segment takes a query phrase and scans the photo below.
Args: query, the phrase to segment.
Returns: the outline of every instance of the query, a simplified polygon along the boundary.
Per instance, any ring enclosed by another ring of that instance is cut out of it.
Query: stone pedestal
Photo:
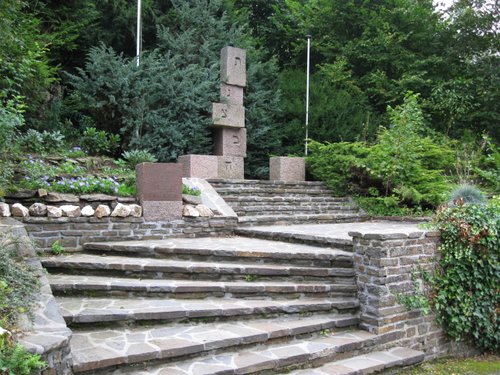
[[[293,181],[305,181],[305,159],[300,157],[270,157],[270,180]]]
[[[223,128],[219,128],[214,130],[214,154],[221,156],[229,156],[246,157],[246,146],[247,142],[246,129]]]
[[[243,157],[218,156],[218,178],[225,179],[244,179],[244,161]]]
[[[136,166],[137,188],[137,195],[143,210],[143,215],[146,220],[166,220],[182,218],[182,179],[183,165],[178,163],[142,163]]]
[[[246,51],[242,49],[228,46],[221,49],[221,81],[228,84],[242,87],[246,87]]]
[[[242,105],[219,103],[213,103],[212,108],[212,115],[213,125],[217,127],[245,128],[245,109]]]
[[[195,155],[192,154],[180,156],[178,160],[183,166],[183,177],[192,177],[208,179],[213,179],[218,178],[218,157],[213,155]]]

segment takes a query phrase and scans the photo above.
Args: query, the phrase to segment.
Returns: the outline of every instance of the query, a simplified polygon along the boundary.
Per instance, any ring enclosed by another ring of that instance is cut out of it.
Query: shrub
[[[136,166],[141,163],[148,162],[154,163],[158,161],[155,156],[149,152],[145,150],[130,150],[132,151],[127,151],[122,154],[123,159],[127,162],[127,166],[131,169],[134,170]]]
[[[461,202],[464,204],[486,204],[486,199],[483,193],[477,188],[474,186],[465,184],[459,186],[452,191],[449,198],[448,205],[452,205]]]
[[[461,205],[444,207],[438,211],[433,220],[437,228],[441,233],[441,258],[439,262],[440,270],[434,277],[434,291],[433,306],[437,313],[438,319],[447,334],[454,339],[467,341],[484,350],[496,351],[500,350],[499,320],[498,313],[500,309],[500,294],[498,288],[500,284],[500,272],[498,260],[500,249],[500,207],[496,205]]]
[[[45,368],[47,364],[40,359],[40,355],[29,353],[21,344],[15,344],[5,343],[0,346],[0,373],[8,375],[29,375],[33,374],[35,370],[39,370]]]
[[[84,131],[80,141],[82,149],[87,153],[91,155],[102,155],[104,154],[111,155],[118,149],[120,141],[120,135],[111,134],[103,130],[98,131],[95,127],[89,127]]]
[[[182,194],[189,195],[199,196],[201,195],[201,191],[197,188],[192,188],[188,186],[183,184],[182,189]]]
[[[29,129],[25,134],[20,137],[20,141],[23,145],[24,149],[30,152],[34,152],[38,154],[44,154],[53,152],[62,151],[64,144],[64,136],[58,131],[47,132],[47,131],[40,132],[33,129]]]

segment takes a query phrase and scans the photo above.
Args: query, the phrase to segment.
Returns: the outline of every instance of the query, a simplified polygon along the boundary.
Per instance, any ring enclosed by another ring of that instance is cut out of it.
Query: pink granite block
[[[229,156],[246,157],[247,136],[246,129],[224,128],[219,128],[214,130],[214,154],[222,156]]]
[[[178,219],[182,218],[182,201],[142,201],[141,203],[143,211],[143,216],[146,221],[164,221],[169,220]]]
[[[136,166],[137,188],[137,195],[140,202],[149,201],[177,201],[182,202],[182,164],[174,163],[142,163]]]
[[[217,156],[218,160],[218,178],[223,179],[244,179],[244,161],[243,157],[221,156]]]
[[[208,179],[213,178],[218,178],[218,157],[213,155],[195,155],[191,154],[189,155],[184,155],[179,157],[179,161],[183,166],[183,177],[192,177]]]
[[[305,181],[305,159],[300,157],[270,157],[270,180],[293,181]]]

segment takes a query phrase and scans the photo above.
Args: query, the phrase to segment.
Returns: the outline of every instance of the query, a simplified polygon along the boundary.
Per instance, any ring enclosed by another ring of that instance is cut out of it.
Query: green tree
[[[72,106],[83,114],[79,120],[80,125],[94,124],[100,129],[122,133],[127,147],[148,149],[162,161],[174,160],[183,153],[211,153],[211,103],[219,101],[220,50],[224,45],[233,44],[248,49],[248,84],[246,95],[249,160],[248,169],[252,175],[265,172],[264,160],[279,144],[278,133],[273,131],[274,121],[278,108],[279,93],[274,91],[276,70],[274,61],[259,62],[263,54],[253,47],[253,40],[245,34],[243,28],[236,25],[223,10],[220,1],[197,0],[188,2],[175,0],[172,8],[166,16],[169,20],[168,25],[159,27],[156,48],[145,52],[138,68],[134,60],[117,53],[113,49],[102,46],[91,50],[84,69],[79,69],[78,74],[71,76],[71,83],[74,89],[71,99]]]

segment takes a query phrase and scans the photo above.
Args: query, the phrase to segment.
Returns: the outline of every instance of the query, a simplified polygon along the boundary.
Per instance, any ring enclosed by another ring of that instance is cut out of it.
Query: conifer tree
[[[279,93],[275,92],[277,72],[275,61],[259,62],[263,54],[255,48],[253,40],[246,34],[242,25],[236,25],[222,9],[222,0],[194,0],[190,1],[172,0],[172,8],[167,16],[167,24],[158,27],[157,48],[145,52],[141,59],[141,65],[137,67],[134,59],[127,58],[104,46],[92,49],[84,69],[70,79],[75,90],[71,100],[91,118],[97,127],[114,132],[121,132],[128,147],[145,149],[152,152],[162,161],[176,160],[180,155],[191,153],[210,154],[212,149],[211,122],[211,102],[219,102],[220,66],[220,49],[230,44],[247,49],[248,61],[248,75],[245,104],[247,108],[248,149],[247,170],[252,177],[264,177],[266,170],[268,154],[276,153],[279,145],[279,139],[274,120],[278,110]]]

